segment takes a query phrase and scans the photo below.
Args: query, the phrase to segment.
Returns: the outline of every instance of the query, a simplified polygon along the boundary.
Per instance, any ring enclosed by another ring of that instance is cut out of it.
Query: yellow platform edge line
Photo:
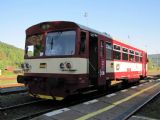
[[[160,85],[160,83],[158,83],[154,85],[140,91],[128,97],[116,102],[111,105],[105,107],[94,112],[88,114],[76,119],[77,120],[85,120],[97,115],[104,112],[109,110],[118,105],[131,99],[145,92],[146,91],[147,91],[159,85]]]

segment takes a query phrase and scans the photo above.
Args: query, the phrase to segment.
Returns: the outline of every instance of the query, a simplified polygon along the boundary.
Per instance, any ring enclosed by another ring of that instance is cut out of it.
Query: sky
[[[20,48],[24,49],[25,37],[25,30],[29,27],[35,24],[46,21],[55,21],[59,20],[76,22],[80,24],[88,26],[101,32],[105,32],[118,39],[124,42],[128,43],[144,50],[148,52],[148,54],[155,54],[160,53],[160,0],[0,0],[0,41],[13,45]],[[84,13],[87,13],[87,16],[85,17]]]

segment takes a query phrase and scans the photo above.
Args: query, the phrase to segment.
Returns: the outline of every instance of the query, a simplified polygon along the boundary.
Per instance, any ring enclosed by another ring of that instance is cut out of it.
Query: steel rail
[[[0,94],[1,96],[4,95],[16,94],[20,93],[24,93],[28,91],[27,89],[22,89],[18,90],[14,89],[16,90],[8,90],[7,92],[7,89],[12,89],[10,88],[3,88],[1,89],[0,87]],[[4,89],[6,90],[3,90]]]
[[[4,111],[10,109],[12,109],[20,107],[27,105],[28,105],[40,102],[46,101],[48,100],[35,100],[37,101],[33,101],[21,104],[10,106],[6,107],[2,107],[1,106],[0,111]]]
[[[15,120],[19,120],[30,119],[38,116],[44,114],[48,112],[50,112],[54,110],[62,108],[63,107],[58,107],[56,108],[52,108],[42,111],[35,113],[24,116],[19,117],[14,119]]]

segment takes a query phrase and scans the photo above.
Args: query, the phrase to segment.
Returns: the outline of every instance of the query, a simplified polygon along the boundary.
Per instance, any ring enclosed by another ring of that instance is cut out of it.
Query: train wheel
[[[107,80],[106,83],[106,87],[108,90],[111,86],[111,80]]]
[[[103,92],[103,91],[107,91],[107,90],[106,86],[100,86],[98,89],[98,91]]]
[[[123,87],[127,87],[129,84],[128,80],[126,78],[124,81],[123,79],[122,86]]]
[[[140,76],[140,80],[143,80],[144,78],[141,74]]]

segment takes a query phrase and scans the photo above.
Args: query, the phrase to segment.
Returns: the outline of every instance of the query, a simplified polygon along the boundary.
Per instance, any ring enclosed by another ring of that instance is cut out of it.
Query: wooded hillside
[[[0,69],[4,70],[7,66],[12,66],[16,67],[20,66],[20,65],[23,61],[24,50],[19,48],[17,48],[11,45],[4,43],[0,41]]]

